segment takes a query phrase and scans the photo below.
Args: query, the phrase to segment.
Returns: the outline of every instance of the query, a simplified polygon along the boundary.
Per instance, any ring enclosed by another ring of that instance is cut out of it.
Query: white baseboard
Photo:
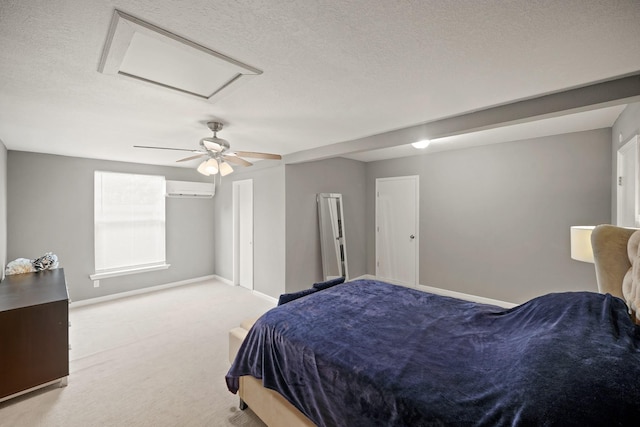
[[[267,300],[271,302],[275,305],[277,305],[278,301],[278,299],[263,293],[258,291],[252,290],[253,294],[259,297]]]
[[[182,286],[211,279],[223,281],[213,274],[201,277],[160,285],[143,288],[130,291],[122,292],[99,297],[70,302],[70,308],[75,308],[99,303],[133,296],[157,291],[170,288]]]
[[[213,277],[215,279],[230,286],[235,286],[231,279],[230,280],[220,276],[214,274]]]
[[[275,305],[277,305],[278,299],[271,296],[255,290],[251,290],[253,294],[259,297],[267,300]],[[213,275],[215,279],[230,286],[238,286],[240,285],[236,285],[230,280],[217,275]]]

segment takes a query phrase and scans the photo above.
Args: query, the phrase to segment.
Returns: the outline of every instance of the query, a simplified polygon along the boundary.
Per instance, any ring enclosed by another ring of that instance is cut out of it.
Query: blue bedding
[[[237,392],[240,376],[249,375],[262,379],[264,386],[277,391],[319,426],[594,426],[638,425],[640,418],[640,329],[630,319],[623,301],[615,297],[588,292],[548,294],[511,309],[463,301],[369,280],[360,280],[332,287],[274,308],[261,317],[250,331],[226,377],[228,389]]]

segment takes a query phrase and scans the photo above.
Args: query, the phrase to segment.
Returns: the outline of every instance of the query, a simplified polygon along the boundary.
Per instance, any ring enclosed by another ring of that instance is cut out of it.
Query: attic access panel
[[[204,99],[216,100],[229,91],[230,86],[236,87],[250,77],[262,74],[262,71],[163,29],[115,9],[98,70],[104,74],[121,75],[185,93]]]

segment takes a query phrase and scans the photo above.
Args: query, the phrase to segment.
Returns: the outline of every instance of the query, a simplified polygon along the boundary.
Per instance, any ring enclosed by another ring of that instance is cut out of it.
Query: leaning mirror
[[[342,194],[337,193],[319,193],[317,198],[320,238],[323,272],[324,280],[340,277],[348,278],[348,272],[343,212]]]

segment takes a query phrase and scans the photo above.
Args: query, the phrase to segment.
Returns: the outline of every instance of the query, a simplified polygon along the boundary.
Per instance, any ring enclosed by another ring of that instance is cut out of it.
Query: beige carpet
[[[271,302],[254,295],[248,290],[214,281],[207,281],[89,306],[74,308],[70,311],[70,345],[70,373],[68,386],[63,388],[53,386],[0,404],[0,426],[56,426],[73,427],[102,426],[265,426],[250,410],[238,410],[238,398],[227,391],[224,376],[229,367],[228,356],[228,331],[243,319],[261,314],[273,306]]]

